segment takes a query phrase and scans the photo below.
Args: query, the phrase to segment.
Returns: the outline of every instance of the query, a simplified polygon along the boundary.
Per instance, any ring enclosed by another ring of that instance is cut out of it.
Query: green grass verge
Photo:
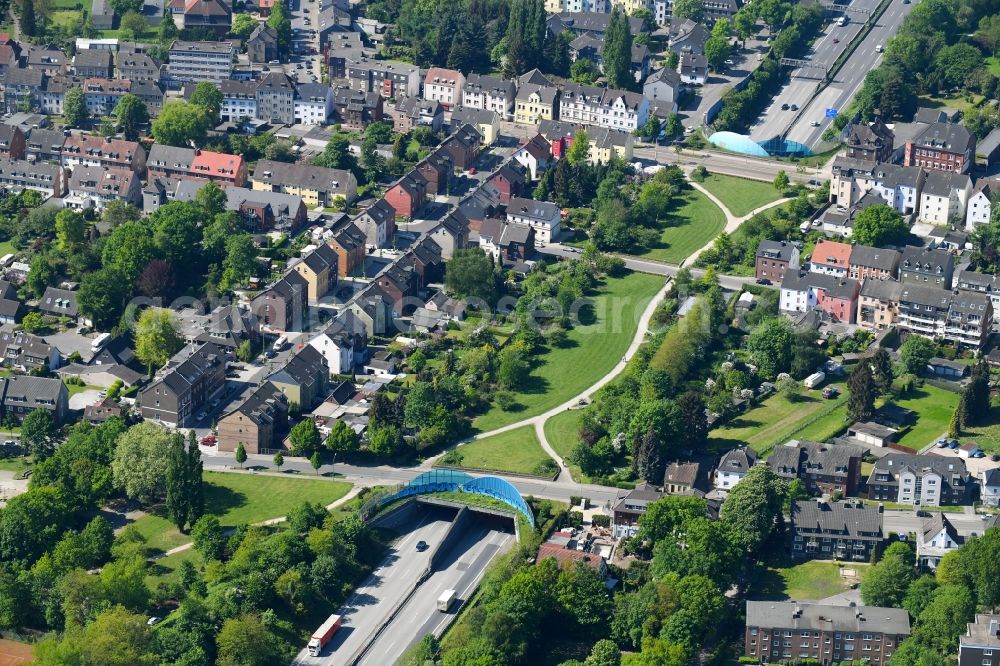
[[[263,475],[238,474],[221,472],[205,472],[204,477],[205,512],[217,516],[223,526],[234,526],[246,523],[253,523],[286,515],[288,511],[303,501],[327,505],[345,495],[352,486],[346,482]],[[190,541],[190,537],[179,532],[161,509],[137,520],[133,524],[146,538],[148,547],[155,550],[165,551]]]
[[[922,387],[916,388],[904,397],[895,401],[898,406],[915,411],[917,421],[899,440],[899,444],[915,450],[921,449],[948,431],[949,424],[960,397],[957,393],[926,384]]]
[[[842,392],[834,399],[823,399],[818,391],[808,391],[793,403],[781,394],[772,395],[757,406],[731,420],[726,424],[709,432],[709,443],[713,450],[728,450],[743,444],[748,445],[760,454],[766,454],[776,446],[782,445],[792,438],[822,441],[834,436],[847,425],[845,421],[847,396],[844,385],[838,385]]]
[[[913,511],[919,508],[909,504],[864,499],[863,503],[873,505],[881,505],[884,510],[892,510]],[[933,512],[956,513],[964,513],[965,506],[938,505],[940,506],[928,507],[927,510]]]
[[[449,456],[449,465],[490,471],[507,472],[530,475],[539,473],[539,467],[552,460],[543,450],[532,425],[528,425],[506,432],[474,441],[456,448]]]
[[[199,570],[204,564],[204,559],[197,551],[192,548],[187,550],[157,559],[150,565],[146,579],[147,585],[154,590],[161,584],[173,585],[177,580],[179,573],[179,568],[184,561],[191,561]]]
[[[719,199],[729,210],[734,216],[741,217],[747,215],[756,209],[780,198],[781,193],[776,190],[771,183],[743,178],[719,174],[711,174],[701,185]]]
[[[572,453],[573,449],[579,442],[579,427],[584,411],[575,409],[562,412],[548,419],[544,425],[544,430],[547,441],[557,454],[565,460]],[[574,481],[586,483],[590,483],[590,478],[582,472],[578,465],[568,463],[568,467]]]
[[[593,308],[582,308],[577,325],[568,333],[568,341],[564,347],[551,347],[531,359],[533,370],[523,389],[514,392],[518,407],[506,412],[494,406],[473,421],[474,428],[480,432],[486,432],[545,412],[569,400],[589,387],[606,374],[619,362],[634,337],[643,310],[665,283],[662,277],[639,273],[630,273],[621,278],[609,279],[590,297],[594,302]]]
[[[696,251],[712,241],[725,228],[726,220],[723,211],[704,195],[693,189],[685,191],[681,196],[682,203],[670,217],[669,224],[662,231],[658,245],[639,254],[639,256],[671,263],[679,263]]]

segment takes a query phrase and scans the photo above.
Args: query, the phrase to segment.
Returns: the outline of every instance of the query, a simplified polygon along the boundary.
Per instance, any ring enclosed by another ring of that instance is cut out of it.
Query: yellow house
[[[535,124],[542,120],[555,120],[559,91],[555,87],[532,84],[524,84],[519,88],[515,101],[515,108],[514,121],[518,123]]]
[[[602,164],[610,162],[613,155],[625,161],[631,161],[633,156],[634,137],[630,132],[594,127],[588,127],[587,131],[590,141],[588,156],[588,161],[592,164]]]
[[[611,0],[612,7],[617,7],[624,11],[629,16],[633,15],[638,11],[642,10],[651,11],[653,3],[649,0]]]
[[[459,127],[465,124],[474,126],[481,136],[481,146],[486,147],[492,146],[496,141],[500,128],[500,117],[497,111],[467,107],[460,107],[453,110],[451,123],[453,127]]]
[[[252,189],[258,191],[279,192],[300,197],[308,208],[315,208],[321,206],[333,206],[335,201],[339,197],[349,203],[356,197],[357,181],[351,172],[343,170],[318,167],[306,164],[290,164],[268,160],[258,160],[252,178]]]
[[[316,302],[324,296],[332,289],[336,287],[338,275],[338,255],[327,243],[321,243],[317,248],[309,253],[293,266],[294,270],[306,280],[308,297],[309,302]]]

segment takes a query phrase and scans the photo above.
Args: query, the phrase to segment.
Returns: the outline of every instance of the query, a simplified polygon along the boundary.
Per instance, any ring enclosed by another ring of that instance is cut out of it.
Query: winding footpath
[[[546,437],[544,426],[549,419],[565,411],[579,406],[582,401],[587,401],[599,390],[613,380],[625,370],[629,361],[645,341],[651,319],[657,307],[662,301],[670,287],[671,280],[668,276],[665,286],[650,300],[641,317],[634,337],[622,360],[617,363],[609,372],[585,390],[562,404],[541,414],[486,432],[478,434],[455,444],[459,446],[531,425],[545,453],[558,463],[560,471],[554,482],[562,484],[578,483],[572,478],[566,462],[552,447]],[[725,233],[733,233],[747,220],[761,212],[782,205],[792,198],[781,198],[757,208],[745,216],[735,216],[721,200],[701,185],[689,180],[690,185],[697,191],[704,195],[722,211],[726,219]],[[703,252],[713,246],[714,239],[685,259],[683,264],[690,264]],[[430,469],[441,456],[445,455],[447,451],[424,461],[420,468]]]

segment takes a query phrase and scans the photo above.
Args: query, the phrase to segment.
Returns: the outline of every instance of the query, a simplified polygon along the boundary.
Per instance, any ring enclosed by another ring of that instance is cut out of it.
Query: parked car
[[[839,393],[839,389],[833,386],[830,386],[823,389],[821,393],[822,397],[829,399],[835,398]]]
[[[947,438],[943,437],[942,437],[937,440],[936,444],[937,448],[944,448],[948,446],[948,442]]]
[[[959,444],[957,440],[953,440],[948,443],[948,448],[953,450],[958,448]]]
[[[764,278],[760,278],[756,280],[756,284],[767,286],[771,285],[773,283],[768,279]]]
[[[200,439],[200,445],[209,446],[214,445],[216,441],[215,435],[210,434]]]
[[[924,510],[917,510],[916,513],[917,517],[926,518],[930,518],[932,514],[928,511]]]

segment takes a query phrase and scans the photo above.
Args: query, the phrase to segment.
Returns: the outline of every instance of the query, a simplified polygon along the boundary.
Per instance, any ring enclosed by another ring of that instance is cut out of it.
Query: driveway
[[[87,389],[73,395],[69,399],[69,408],[72,410],[82,411],[87,406],[95,403],[100,400],[100,391],[95,389]]]
[[[1000,467],[1000,463],[992,461],[989,456],[981,458],[965,458],[963,459],[970,474],[977,477],[984,471],[995,468]],[[935,446],[927,452],[932,454],[944,457],[960,458],[957,448],[954,450],[946,448],[938,448]]]

